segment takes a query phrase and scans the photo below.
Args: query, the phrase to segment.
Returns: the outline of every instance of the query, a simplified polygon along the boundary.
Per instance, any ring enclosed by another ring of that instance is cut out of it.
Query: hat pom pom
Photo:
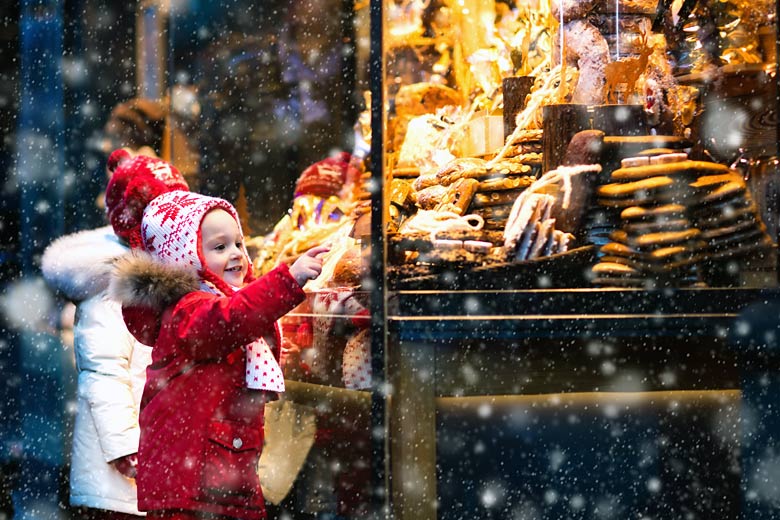
[[[140,235],[140,228],[144,210],[151,200],[171,190],[163,182],[151,176],[141,175],[132,179],[127,186],[122,199],[113,211],[109,214],[110,222],[117,236],[127,241],[134,248],[141,246]]]
[[[113,174],[120,163],[126,160],[131,158],[130,153],[126,150],[122,149],[118,149],[111,153],[107,161],[107,171]]]

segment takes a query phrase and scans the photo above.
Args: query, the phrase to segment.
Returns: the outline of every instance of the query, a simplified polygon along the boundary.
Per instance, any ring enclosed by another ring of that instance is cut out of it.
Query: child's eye
[[[242,243],[239,241],[235,243],[235,246],[239,249],[243,248],[242,247]]]
[[[225,249],[225,245],[223,244],[217,244],[214,249],[217,250],[223,250]]]

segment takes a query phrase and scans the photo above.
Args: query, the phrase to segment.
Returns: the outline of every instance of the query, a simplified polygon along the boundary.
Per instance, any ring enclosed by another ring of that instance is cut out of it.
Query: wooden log
[[[562,163],[568,145],[571,139],[577,132],[591,128],[589,106],[582,104],[558,104],[543,106],[543,173],[554,169]]]
[[[510,136],[516,127],[516,115],[525,108],[527,95],[529,94],[534,82],[535,78],[530,76],[520,76],[518,77],[507,77],[502,80],[503,96],[504,103],[503,114],[504,137]]]

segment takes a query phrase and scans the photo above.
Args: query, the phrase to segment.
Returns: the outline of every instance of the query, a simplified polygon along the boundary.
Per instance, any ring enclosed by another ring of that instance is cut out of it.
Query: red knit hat
[[[106,191],[105,199],[108,218],[117,236],[127,241],[132,248],[142,248],[140,229],[143,212],[148,203],[160,194],[176,190],[188,191],[189,187],[181,173],[172,165],[160,159],[140,155],[133,157],[125,149],[117,149],[108,157],[107,170],[111,175]]]
[[[297,182],[295,189],[295,196],[306,195],[314,195],[322,197],[328,197],[338,194],[346,182],[353,181],[359,176],[359,172],[350,164],[351,156],[348,152],[342,152],[334,156],[317,162],[304,169]]]
[[[234,218],[243,237],[238,214],[234,207],[224,199],[202,195],[190,192],[177,191],[163,194],[149,203],[143,213],[141,232],[144,248],[160,261],[169,265],[192,266],[205,281],[209,282],[227,296],[234,292],[227,283],[207,268],[201,249],[201,222],[208,212],[215,209],[223,209]],[[244,279],[246,283],[254,280],[251,267],[252,263],[246,248],[242,246],[243,252],[250,267]]]

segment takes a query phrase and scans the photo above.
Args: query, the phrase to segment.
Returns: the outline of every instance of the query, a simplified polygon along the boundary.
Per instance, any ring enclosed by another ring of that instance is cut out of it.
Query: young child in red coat
[[[139,461],[137,481],[139,509],[148,511],[148,519],[240,518],[249,520],[266,518],[265,507],[257,472],[257,462],[263,443],[263,409],[270,396],[285,389],[278,362],[281,340],[277,320],[305,299],[302,286],[321,272],[324,247],[312,248],[288,268],[284,263],[255,281],[235,208],[224,200],[186,192],[171,192],[153,199],[145,210],[140,229],[146,254],[136,252],[121,259],[112,283],[112,294],[123,303],[124,317],[130,331],[141,341],[154,347],[141,404]]]

